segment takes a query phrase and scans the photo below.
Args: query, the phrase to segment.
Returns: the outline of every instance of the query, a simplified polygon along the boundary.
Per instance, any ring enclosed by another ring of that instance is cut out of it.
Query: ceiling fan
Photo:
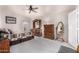
[[[28,9],[30,14],[32,11],[36,13],[38,12],[34,10],[38,9],[36,6],[34,9],[32,5],[30,5]]]

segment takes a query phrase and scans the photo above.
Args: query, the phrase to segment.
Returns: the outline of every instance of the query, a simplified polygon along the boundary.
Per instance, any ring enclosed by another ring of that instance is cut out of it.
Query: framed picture
[[[7,16],[5,17],[6,23],[7,24],[16,24],[16,17]]]

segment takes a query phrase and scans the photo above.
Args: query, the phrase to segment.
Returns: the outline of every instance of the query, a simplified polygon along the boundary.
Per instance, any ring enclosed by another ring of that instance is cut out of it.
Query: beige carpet
[[[11,45],[10,52],[15,53],[54,53],[58,52],[59,49],[61,45],[63,45],[70,48],[74,48],[72,46],[65,42],[58,41],[56,40],[52,40],[40,37],[35,37],[35,38],[29,41],[24,42],[13,46],[12,47]]]

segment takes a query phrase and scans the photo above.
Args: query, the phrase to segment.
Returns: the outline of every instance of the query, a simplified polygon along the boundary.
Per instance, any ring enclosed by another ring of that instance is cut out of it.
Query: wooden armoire
[[[46,24],[48,25],[44,25],[44,38],[54,39],[54,25],[52,24]]]

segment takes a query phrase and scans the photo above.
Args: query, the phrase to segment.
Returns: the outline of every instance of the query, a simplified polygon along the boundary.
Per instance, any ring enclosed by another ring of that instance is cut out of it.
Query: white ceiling
[[[38,7],[40,9],[35,10],[39,13],[35,13],[33,12],[29,14],[28,12],[30,11],[26,10],[30,7],[27,5],[12,5],[10,6],[9,4],[8,8],[12,10],[14,12],[18,14],[20,14],[24,16],[31,17],[36,17],[43,16],[47,14],[52,14],[53,15],[60,14],[61,13],[66,14],[75,9],[76,6],[72,5],[33,5],[33,7]]]

